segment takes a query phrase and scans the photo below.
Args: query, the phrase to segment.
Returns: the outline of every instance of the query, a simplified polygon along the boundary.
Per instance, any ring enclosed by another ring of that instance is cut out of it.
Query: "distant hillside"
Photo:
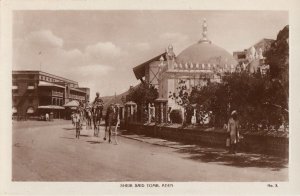
[[[273,42],[275,42],[275,40],[271,39],[266,39],[267,38],[260,40],[260,41],[253,45],[253,46],[257,51],[261,48],[263,52],[263,55],[267,54],[266,53],[270,48]],[[251,48],[251,47],[247,49],[248,51],[249,52]]]
[[[122,96],[126,101],[126,97],[129,93],[129,89],[130,90],[129,88],[127,91],[118,95],[114,96],[105,96],[100,98],[103,100],[104,104],[104,109],[105,111],[107,107],[111,104],[117,103],[119,104],[123,104],[122,100]],[[135,85],[137,86],[135,86],[131,88],[136,88],[140,85]]]
[[[128,93],[128,91],[127,91],[123,93],[115,96],[109,96],[101,97],[101,99],[102,99],[104,103],[104,105],[105,109],[108,105],[116,103],[121,104],[123,104],[122,99],[123,96],[126,100],[126,96]]]

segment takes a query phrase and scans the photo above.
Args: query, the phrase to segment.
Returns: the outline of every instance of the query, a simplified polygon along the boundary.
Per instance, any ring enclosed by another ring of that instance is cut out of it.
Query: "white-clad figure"
[[[45,116],[46,121],[49,121],[49,114],[47,112]]]
[[[262,48],[259,48],[258,57],[260,59],[264,59],[263,55],[263,51]]]

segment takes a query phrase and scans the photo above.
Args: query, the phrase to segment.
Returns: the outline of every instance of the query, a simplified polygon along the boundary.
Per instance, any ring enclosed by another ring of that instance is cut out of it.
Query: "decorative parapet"
[[[168,71],[173,72],[173,71],[178,72],[212,72],[218,73],[231,72],[235,72],[236,69],[234,65],[225,65],[225,67],[223,68],[219,67],[218,65],[214,64],[206,63],[208,64],[192,63],[193,62],[185,63],[179,63],[175,62],[172,69],[168,69]],[[167,69],[166,65],[163,70],[165,71]]]

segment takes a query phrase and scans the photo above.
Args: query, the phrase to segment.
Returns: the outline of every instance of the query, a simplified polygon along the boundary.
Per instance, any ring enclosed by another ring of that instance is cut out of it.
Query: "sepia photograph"
[[[6,114],[11,120],[11,151],[11,182],[18,183],[59,182],[116,183],[117,189],[173,189],[176,183],[251,182],[264,183],[264,188],[277,188],[290,181],[290,95],[290,19],[288,10],[184,9],[86,9],[16,9],[11,11],[11,63],[9,80],[11,104]]]

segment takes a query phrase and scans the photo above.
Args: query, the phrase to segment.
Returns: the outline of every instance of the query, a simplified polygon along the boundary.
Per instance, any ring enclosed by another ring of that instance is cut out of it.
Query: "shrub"
[[[170,114],[170,119],[172,123],[182,123],[183,119],[181,110],[177,109],[176,110],[172,110]]]

